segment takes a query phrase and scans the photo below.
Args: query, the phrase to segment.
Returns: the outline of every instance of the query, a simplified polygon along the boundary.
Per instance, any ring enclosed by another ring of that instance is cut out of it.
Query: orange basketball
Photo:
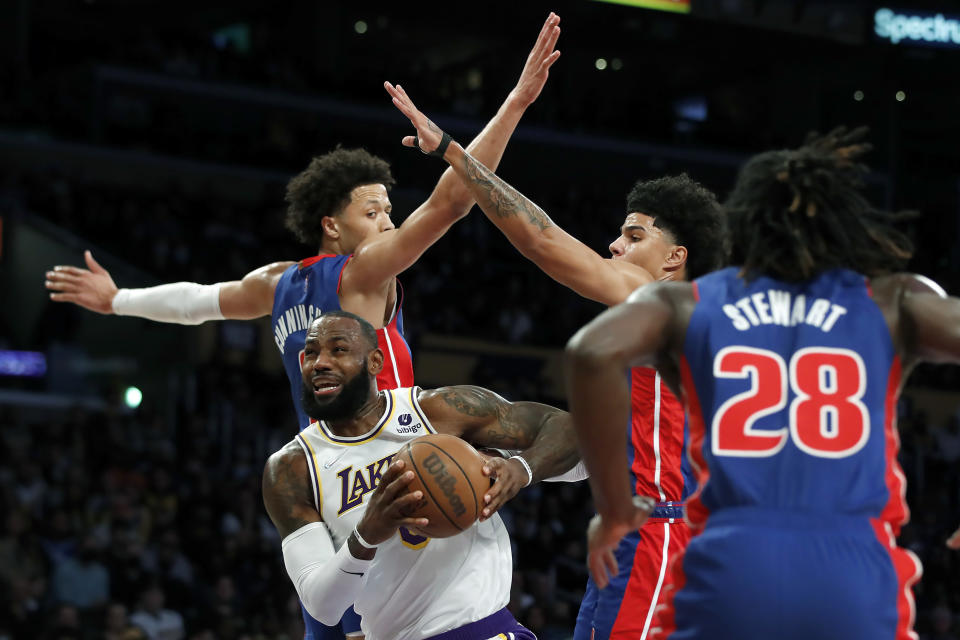
[[[437,538],[450,537],[467,529],[477,520],[483,507],[483,497],[490,486],[490,479],[482,474],[483,459],[471,445],[456,436],[441,434],[429,434],[408,442],[398,453],[398,459],[404,460],[407,469],[412,470],[415,476],[408,486],[411,492],[418,490],[423,491],[423,498],[408,515],[428,518],[431,524],[420,529],[426,536]]]

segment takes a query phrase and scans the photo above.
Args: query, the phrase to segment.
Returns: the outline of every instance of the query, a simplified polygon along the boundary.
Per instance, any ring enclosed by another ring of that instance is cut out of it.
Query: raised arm
[[[644,269],[631,263],[604,258],[555,224],[542,209],[500,178],[479,159],[452,142],[444,157],[472,192],[482,210],[520,252],[553,279],[587,298],[609,305],[620,304],[635,288],[653,281],[652,275]]]
[[[601,589],[608,581],[607,574],[616,575],[617,567],[613,552],[623,535],[640,526],[655,504],[650,498],[632,498],[626,458],[611,460],[611,452],[624,452],[627,446],[625,425],[629,420],[630,393],[624,371],[633,366],[652,366],[666,362],[664,354],[683,345],[676,328],[677,318],[674,305],[664,291],[668,287],[689,289],[687,282],[645,286],[630,296],[627,302],[607,310],[575,334],[567,345],[565,366],[568,398],[581,454],[590,475],[589,479],[598,515],[591,524],[588,540],[590,546],[589,567]]]
[[[208,320],[236,319],[245,320],[268,315],[272,312],[274,290],[280,277],[293,262],[276,262],[256,269],[240,280],[207,285],[188,282],[171,283],[147,288],[119,289],[108,271],[99,264],[88,250],[83,253],[87,268],[59,265],[46,273],[45,287],[51,291],[50,299],[57,302],[69,302],[98,313],[140,317],[161,322],[195,325]]]
[[[459,219],[467,214],[475,199],[450,168],[442,176],[428,199],[409,216],[398,229],[379,234],[362,244],[344,271],[344,289],[355,291],[375,291],[386,281],[408,268]],[[494,117],[471,143],[469,149],[492,166],[497,166],[520,118],[539,95],[547,79],[550,67],[560,55],[554,49],[559,33],[559,17],[551,12],[544,24],[516,85]],[[387,82],[383,84],[396,103],[398,96],[404,96],[402,89]]]
[[[459,436],[477,446],[509,450],[521,450],[522,462],[515,457],[504,460],[488,461],[488,472],[492,472],[498,479],[486,496],[483,517],[488,517],[525,485],[563,474],[575,466],[579,459],[573,430],[569,414],[547,405],[533,402],[510,402],[493,392],[481,387],[462,385],[422,391],[418,401],[437,431]]]
[[[479,156],[451,140],[443,156],[488,218],[496,225],[519,251],[552,278],[583,296],[611,306],[623,302],[635,288],[653,281],[652,275],[644,269],[629,262],[606,259],[556,225],[542,209],[496,175]],[[409,136],[402,141],[407,146],[418,145],[424,152],[437,152],[444,134],[414,106],[404,92],[398,91],[400,98],[395,97],[394,102],[411,120],[417,130],[417,137]]]

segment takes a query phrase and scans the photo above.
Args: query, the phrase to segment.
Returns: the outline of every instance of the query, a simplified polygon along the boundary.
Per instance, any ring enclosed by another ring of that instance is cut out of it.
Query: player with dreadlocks
[[[620,538],[645,519],[651,503],[631,498],[626,468],[609,463],[609,452],[622,448],[629,398],[622,371],[628,365],[654,366],[684,401],[691,429],[690,453],[698,475],[698,492],[687,502],[687,519],[698,533],[672,568],[672,585],[658,613],[654,637],[690,640],[799,640],[808,638],[862,640],[914,638],[912,586],[922,571],[914,554],[896,547],[895,536],[908,518],[903,475],[897,463],[896,401],[908,372],[920,361],[960,363],[960,302],[922,276],[896,273],[912,252],[909,240],[893,226],[905,216],[873,208],[860,192],[865,168],[856,161],[869,147],[859,141],[865,131],[838,129],[795,150],[762,153],[745,164],[727,204],[735,265],[688,283],[656,283],[639,290],[624,304],[607,311],[575,335],[568,347],[568,394],[598,513],[588,530],[590,571],[601,586],[617,568],[613,552]],[[947,543],[960,548],[960,530]]]

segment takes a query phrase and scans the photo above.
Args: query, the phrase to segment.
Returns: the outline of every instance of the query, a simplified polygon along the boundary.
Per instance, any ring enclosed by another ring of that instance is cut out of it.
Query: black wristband
[[[451,136],[445,132],[442,132],[442,137],[438,148],[429,152],[423,150],[420,146],[420,142],[418,136],[414,136],[414,142],[416,147],[423,153],[429,156],[442,158],[452,140]]]

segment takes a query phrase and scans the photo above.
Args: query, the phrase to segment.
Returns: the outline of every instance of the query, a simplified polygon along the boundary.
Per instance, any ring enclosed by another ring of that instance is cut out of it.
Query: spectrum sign
[[[944,48],[960,48],[960,18],[945,16],[939,13],[933,14],[912,11],[908,13],[886,8],[879,8],[874,15],[874,31],[877,37],[896,45],[901,43]]]

